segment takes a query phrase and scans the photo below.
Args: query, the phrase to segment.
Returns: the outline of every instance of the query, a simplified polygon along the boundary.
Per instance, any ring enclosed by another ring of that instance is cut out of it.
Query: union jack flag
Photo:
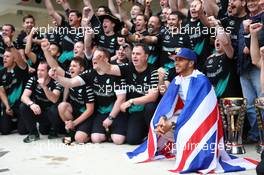
[[[155,112],[151,122],[147,140],[132,152],[128,152],[127,154],[130,159],[135,162],[146,162],[158,159],[167,158],[175,158],[175,165],[172,170],[168,170],[177,173],[185,173],[196,172],[205,174],[208,173],[218,173],[240,171],[251,169],[255,169],[258,162],[247,158],[239,158],[227,154],[224,148],[223,134],[222,121],[219,112],[216,95],[212,86],[207,78],[197,70],[192,73],[186,100],[183,107],[182,101],[178,95],[181,82],[181,77],[177,76],[170,85],[167,91],[161,100]],[[168,120],[173,114],[176,108],[182,111],[175,121],[176,125],[174,132],[173,140],[170,140],[162,136],[158,137],[154,131],[161,116],[167,116]]]

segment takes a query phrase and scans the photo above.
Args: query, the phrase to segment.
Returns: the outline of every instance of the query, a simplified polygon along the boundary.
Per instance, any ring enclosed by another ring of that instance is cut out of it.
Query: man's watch
[[[132,100],[131,98],[128,102],[132,105],[134,104],[133,98]]]
[[[114,120],[114,119],[110,114],[107,118],[112,121]]]
[[[34,102],[32,102],[26,105],[29,107],[34,104]]]

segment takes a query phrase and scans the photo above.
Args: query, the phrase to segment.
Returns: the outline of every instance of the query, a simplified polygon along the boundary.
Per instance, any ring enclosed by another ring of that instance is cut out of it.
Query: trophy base
[[[244,146],[241,144],[227,144],[226,147],[226,152],[230,154],[245,154],[246,152]]]
[[[264,144],[261,144],[257,145],[257,153],[261,154],[264,149]]]

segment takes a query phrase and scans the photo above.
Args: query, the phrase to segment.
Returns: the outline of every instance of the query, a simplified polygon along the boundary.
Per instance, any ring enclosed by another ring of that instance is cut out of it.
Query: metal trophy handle
[[[260,97],[260,98],[255,99],[255,108],[256,112],[257,120],[259,131],[260,142],[258,146],[257,147],[257,152],[260,153],[264,150],[264,127],[262,115],[261,111],[264,110],[264,97]]]
[[[243,154],[245,153],[245,149],[242,143],[242,138],[244,121],[246,110],[247,100],[244,98],[229,97],[231,98],[224,98],[220,99],[220,113],[222,117],[224,133],[225,144],[226,146],[226,151],[231,154]]]

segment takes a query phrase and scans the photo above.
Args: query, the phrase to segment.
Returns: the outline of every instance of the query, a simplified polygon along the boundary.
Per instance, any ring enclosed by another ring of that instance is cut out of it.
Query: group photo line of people
[[[93,7],[91,0],[83,0],[83,9],[72,9],[67,0],[43,0],[48,13],[53,23],[46,26],[39,26],[35,18],[30,13],[23,17],[22,31],[17,31],[13,24],[3,24],[1,28],[0,43],[0,134],[5,135],[16,133],[26,136],[22,142],[29,143],[42,139],[55,139],[61,137],[64,144],[93,142],[92,143],[112,142],[117,145],[126,144],[139,146],[133,151],[127,153],[128,158],[136,162],[148,162],[156,159],[169,158],[175,159],[175,166],[172,172],[188,173],[193,172],[208,173],[229,172],[256,169],[258,162],[245,158],[238,158],[230,154],[242,154],[246,151],[242,144],[259,145],[257,150],[260,154],[264,148],[264,129],[262,111],[264,104],[264,0],[159,0],[160,9],[156,12],[152,10],[152,0],[107,0],[107,6]],[[258,174],[264,174],[264,162],[261,161],[257,169]],[[65,12],[63,15],[54,9],[55,3],[59,4]],[[129,13],[126,9],[131,6]],[[206,150],[204,145],[209,145]]]

